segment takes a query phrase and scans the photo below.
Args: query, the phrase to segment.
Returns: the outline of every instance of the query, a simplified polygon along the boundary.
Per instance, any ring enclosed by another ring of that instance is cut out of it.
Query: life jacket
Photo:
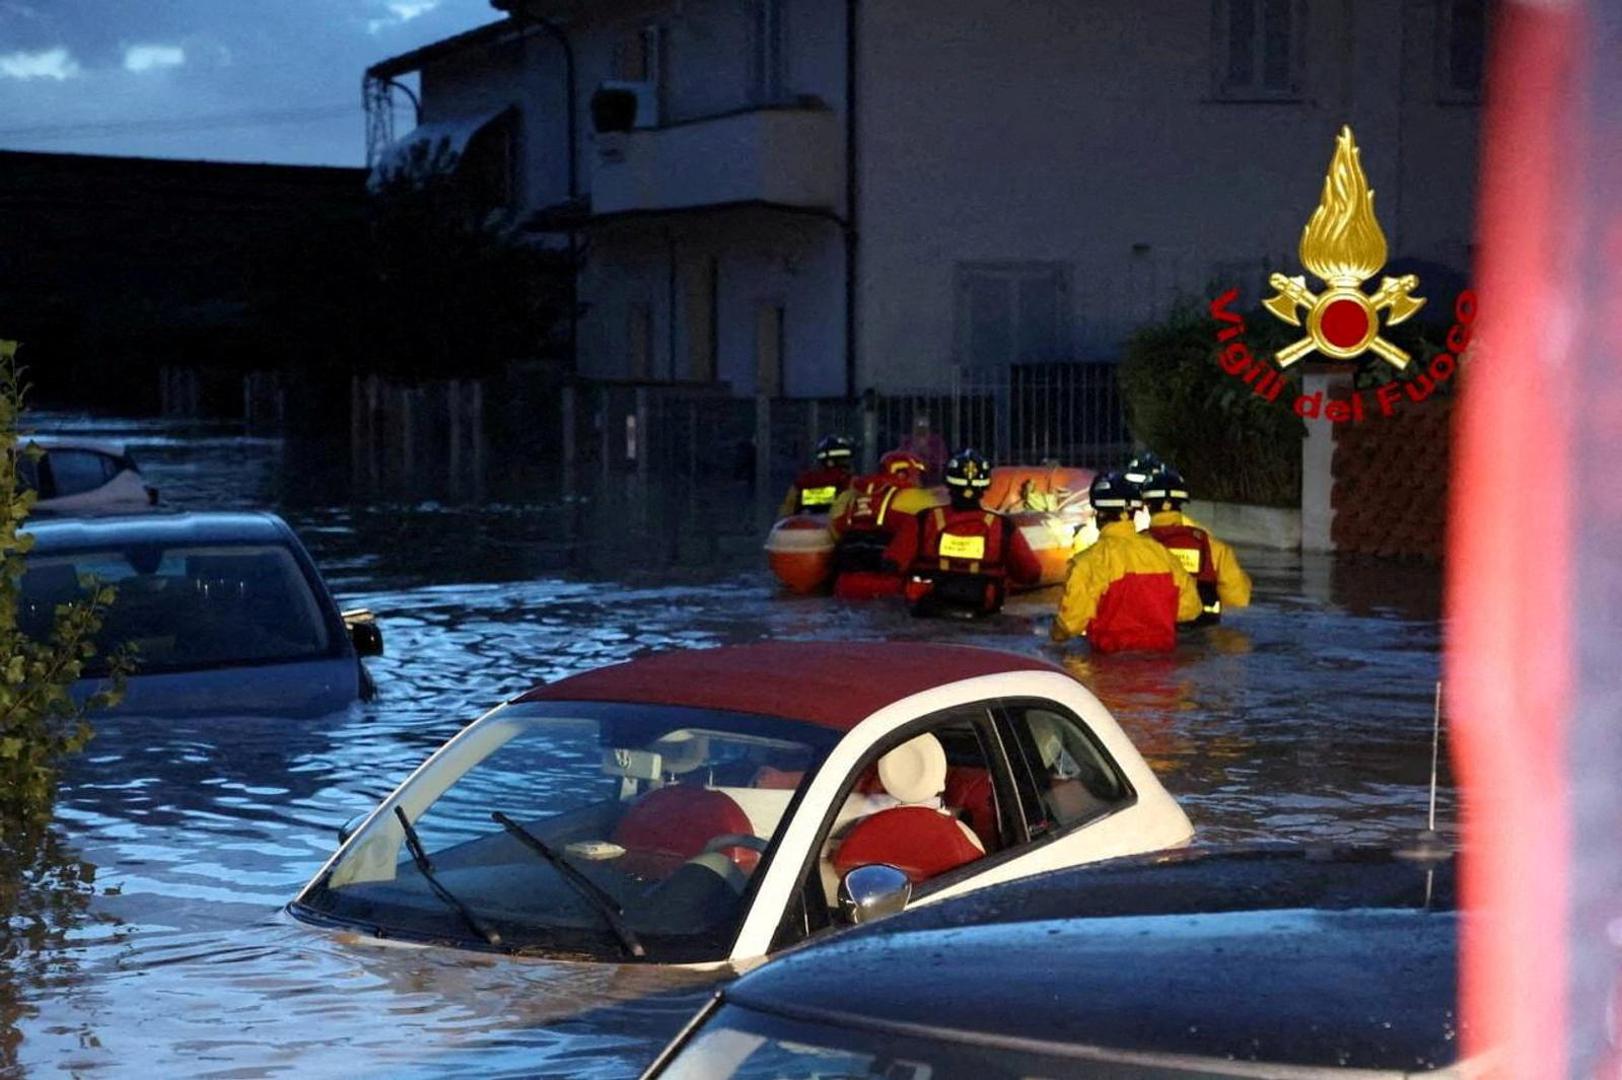
[[[1151,525],[1146,532],[1165,547],[1194,579],[1202,604],[1202,614],[1195,625],[1201,625],[1220,621],[1221,605],[1218,593],[1218,576],[1208,534],[1204,529],[1185,524]]]
[[[835,554],[835,569],[838,574],[866,573],[885,574],[884,555],[893,531],[888,517],[891,505],[901,489],[886,475],[860,477],[851,484],[851,494],[834,525],[839,538]]]
[[[851,474],[848,469],[836,466],[819,466],[799,473],[795,481],[799,513],[827,513],[837,497],[851,482]]]
[[[921,516],[918,552],[904,594],[915,607],[942,604],[990,613],[1000,609],[1005,595],[1007,571],[1004,561],[1011,522],[1000,514],[987,510],[938,507]]]
[[[1111,583],[1100,598],[1088,631],[1089,642],[1096,652],[1149,651],[1171,652],[1175,647],[1178,591],[1169,573],[1160,574],[1129,572]]]

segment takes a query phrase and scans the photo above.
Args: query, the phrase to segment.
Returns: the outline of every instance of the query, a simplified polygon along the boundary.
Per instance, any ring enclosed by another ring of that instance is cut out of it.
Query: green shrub
[[[1217,362],[1216,324],[1205,306],[1189,302],[1177,307],[1165,320],[1142,327],[1129,338],[1117,375],[1128,424],[1136,438],[1183,474],[1195,498],[1275,506],[1299,506],[1302,422],[1289,408],[1299,391],[1299,375],[1290,375],[1275,402],[1258,398],[1245,383],[1223,371]],[[1256,356],[1265,356],[1300,334],[1262,312],[1247,316],[1245,339]]]
[[[112,675],[102,689],[80,705],[69,692],[89,659],[97,653],[93,638],[100,629],[104,612],[114,600],[114,591],[106,586],[88,589],[82,602],[56,606],[51,632],[41,641],[24,635],[19,620],[24,559],[33,539],[20,531],[35,499],[33,492],[19,491],[17,473],[22,455],[39,453],[21,442],[20,420],[24,391],[15,358],[16,342],[0,341],[0,842],[7,849],[17,836],[36,832],[35,826],[50,815],[60,760],[82,748],[92,735],[87,713],[117,701],[130,663],[125,655],[112,657]]]

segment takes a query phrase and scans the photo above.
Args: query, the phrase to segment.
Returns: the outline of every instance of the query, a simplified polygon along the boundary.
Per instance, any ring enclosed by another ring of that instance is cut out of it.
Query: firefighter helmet
[[[853,457],[853,443],[848,439],[834,434],[822,438],[817,444],[813,455],[816,461],[826,466],[847,465]]]
[[[927,467],[919,456],[908,450],[894,450],[883,455],[880,460],[880,471],[886,475],[903,483],[920,481]]]
[[[1169,502],[1179,506],[1190,498],[1186,483],[1180,473],[1170,466],[1162,465],[1144,484],[1141,491],[1143,499],[1150,504]]]
[[[1163,467],[1163,463],[1159,457],[1151,451],[1146,450],[1134,455],[1120,475],[1130,484],[1141,487],[1155,473]]]
[[[972,492],[977,495],[989,487],[991,482],[991,466],[989,461],[976,450],[966,448],[957,452],[945,465],[945,483],[957,492]]]
[[[1097,476],[1089,487],[1089,500],[1094,510],[1113,511],[1126,511],[1135,505],[1138,498],[1137,488],[1127,480],[1121,472],[1109,472]]]

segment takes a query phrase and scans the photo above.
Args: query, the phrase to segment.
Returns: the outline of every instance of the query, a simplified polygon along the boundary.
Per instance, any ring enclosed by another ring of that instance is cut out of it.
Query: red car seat
[[[906,805],[882,810],[857,822],[841,842],[832,863],[840,876],[857,866],[883,862],[901,869],[916,884],[982,857],[984,848],[971,830],[934,806],[945,786],[947,774],[946,754],[935,735],[925,733],[890,751],[878,763],[878,773],[886,792]]]
[[[963,811],[968,815],[969,824],[987,851],[995,850],[1000,844],[992,781],[988,769],[970,766],[954,766],[949,769],[943,798],[947,807]]]
[[[611,840],[627,850],[620,863],[627,871],[644,877],[663,878],[676,870],[682,863],[699,855],[713,838],[726,834],[752,835],[752,825],[742,808],[728,794],[699,786],[673,784],[651,790],[633,801],[616,826]],[[747,873],[758,863],[758,852],[743,848],[728,848],[725,853]]]

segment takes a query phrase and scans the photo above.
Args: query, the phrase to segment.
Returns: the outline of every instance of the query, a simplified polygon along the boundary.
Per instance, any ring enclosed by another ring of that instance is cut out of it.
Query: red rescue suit
[[[1204,529],[1186,524],[1152,524],[1145,532],[1158,541],[1171,553],[1194,580],[1201,602],[1202,612],[1192,625],[1206,625],[1220,620],[1222,607],[1218,592],[1218,573],[1209,534]]]
[[[844,466],[818,466],[799,473],[789,490],[779,511],[779,518],[798,513],[827,514],[836,499],[851,483],[852,472]]]
[[[1001,514],[978,508],[938,507],[917,515],[917,529],[899,529],[886,554],[895,565],[907,568],[905,594],[915,613],[925,614],[945,607],[989,615],[1002,608],[1008,585],[1035,585],[1041,578],[1041,565],[1016,523]]]

